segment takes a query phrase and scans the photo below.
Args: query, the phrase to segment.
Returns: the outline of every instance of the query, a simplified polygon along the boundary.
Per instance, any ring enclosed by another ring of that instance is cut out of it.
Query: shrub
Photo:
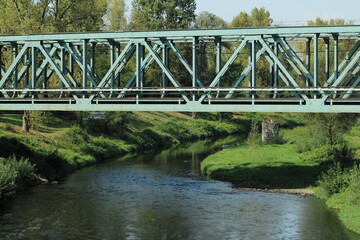
[[[354,156],[355,158],[355,153],[354,149],[350,148],[347,144],[343,143],[335,147],[335,153],[334,151],[335,157],[335,161],[337,161],[343,164],[349,164],[352,160],[353,162]]]
[[[21,190],[25,187],[30,185],[34,183],[36,177],[34,173],[34,166],[25,159],[21,158],[19,161],[14,156],[7,159],[1,159],[0,164],[0,201],[6,200],[12,197],[16,192],[16,191]]]
[[[358,165],[355,166],[349,170],[349,180],[348,195],[349,193],[348,202],[352,205],[359,205],[360,203],[360,166]]]
[[[261,134],[259,132],[259,128],[257,122],[253,121],[252,121],[251,125],[251,129],[247,139],[247,144],[252,147],[254,147],[261,143]]]
[[[335,164],[326,171],[321,174],[319,179],[318,182],[319,188],[317,192],[318,197],[322,199],[326,199],[335,194],[343,191],[349,186],[350,180],[349,171],[345,169],[343,169],[340,163],[336,162]]]

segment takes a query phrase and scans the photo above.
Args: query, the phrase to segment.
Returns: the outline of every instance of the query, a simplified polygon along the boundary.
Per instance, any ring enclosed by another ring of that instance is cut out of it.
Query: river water
[[[326,209],[323,203],[312,197],[303,198],[295,195],[235,191],[229,183],[204,180],[199,172],[199,163],[207,155],[222,145],[235,140],[228,139],[216,143],[205,141],[164,151],[158,154],[133,155],[81,170],[69,176],[62,183],[55,185],[41,185],[18,195],[16,199],[7,204],[0,214],[0,239],[9,240],[24,239],[47,240],[71,240],[92,239],[96,240],[147,239],[159,240],[164,239],[202,239],[206,240],[239,239],[320,239],[333,240],[359,239],[359,237],[344,229],[334,213]]]

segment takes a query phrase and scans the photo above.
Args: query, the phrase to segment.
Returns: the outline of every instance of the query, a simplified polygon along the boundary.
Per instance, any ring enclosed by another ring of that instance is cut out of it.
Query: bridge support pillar
[[[271,142],[278,137],[279,129],[279,123],[272,120],[264,120],[262,124],[262,142]]]

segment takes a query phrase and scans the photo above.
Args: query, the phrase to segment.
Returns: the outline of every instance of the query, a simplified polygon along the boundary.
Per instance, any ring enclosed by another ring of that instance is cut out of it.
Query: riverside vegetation
[[[115,113],[111,112],[106,114],[104,119],[91,119],[82,121],[81,126],[78,121],[67,119],[62,116],[63,114],[56,113],[48,117],[47,121],[34,125],[30,133],[26,134],[21,131],[21,115],[7,116],[0,116],[0,202],[12,198],[16,192],[34,184],[39,181],[56,181],[77,169],[104,161],[130,152],[151,150],[168,147],[192,140],[213,137],[217,137],[242,132],[247,129],[245,121],[235,119],[231,120],[217,120],[217,114],[198,114],[198,119],[193,119],[186,114],[174,113]]]
[[[280,114],[274,114],[270,117],[279,121],[282,127],[278,138],[271,143],[262,143],[259,131],[260,119],[265,119],[266,115],[254,114],[252,126],[247,141],[230,147],[208,157],[201,163],[201,170],[208,178],[233,182],[236,186],[262,188],[307,188],[315,190],[315,195],[326,202],[327,206],[336,211],[340,219],[348,229],[360,234],[360,169],[359,165],[360,153],[360,123],[355,115],[310,115],[311,122],[308,115]],[[318,120],[316,125],[313,120]],[[292,124],[288,124],[291,119]]]

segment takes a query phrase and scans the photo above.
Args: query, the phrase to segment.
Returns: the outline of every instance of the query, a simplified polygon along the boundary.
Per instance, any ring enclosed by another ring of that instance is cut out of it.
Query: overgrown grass
[[[358,165],[348,168],[344,168],[338,163],[337,163],[332,167],[322,174],[318,182],[319,185],[316,190],[316,196],[324,200],[329,207],[337,211],[340,219],[348,229],[360,234],[360,166]]]

